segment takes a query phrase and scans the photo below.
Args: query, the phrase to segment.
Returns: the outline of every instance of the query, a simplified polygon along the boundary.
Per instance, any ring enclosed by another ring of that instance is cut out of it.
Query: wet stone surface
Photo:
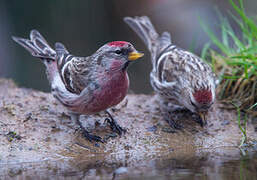
[[[216,102],[208,115],[208,124],[203,128],[189,117],[180,120],[184,127],[183,130],[176,130],[169,128],[167,124],[162,118],[156,95],[128,95],[124,101],[110,111],[121,127],[124,127],[127,131],[125,135],[119,136],[111,131],[109,126],[104,121],[107,116],[104,114],[99,114],[92,116],[81,116],[81,122],[93,133],[103,138],[107,143],[90,143],[82,137],[79,127],[70,118],[66,109],[53,98],[51,94],[23,88],[18,88],[11,80],[0,79],[0,175],[3,177],[35,177],[47,175],[51,177],[61,176],[66,177],[86,177],[89,179],[95,179],[95,177],[106,177],[107,179],[127,177],[129,172],[132,177],[144,172],[152,171],[153,167],[156,171],[167,163],[171,163],[167,166],[177,165],[181,162],[194,161],[196,157],[205,163],[213,164],[230,161],[241,154],[238,148],[241,140],[241,133],[236,123],[236,115],[234,111],[229,111],[221,109],[221,105]],[[247,128],[248,139],[251,144],[256,144],[257,136],[253,125],[249,124]]]

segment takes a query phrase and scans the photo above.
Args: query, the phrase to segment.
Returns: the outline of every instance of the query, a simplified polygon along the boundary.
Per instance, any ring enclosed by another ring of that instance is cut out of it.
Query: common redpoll
[[[72,118],[78,123],[82,130],[84,136],[91,141],[98,141],[103,142],[101,137],[91,134],[84,128],[79,120],[80,115],[84,114],[88,115],[97,113],[105,110],[109,117],[108,121],[113,131],[121,135],[124,129],[120,127],[107,110],[109,108],[119,103],[123,100],[127,93],[129,85],[129,79],[127,73],[127,68],[131,61],[133,61],[143,56],[143,54],[136,51],[136,50],[131,43],[123,41],[116,41],[107,43],[96,51],[93,55],[86,57],[77,57],[70,54],[62,43],[55,43],[55,50],[50,47],[47,42],[37,30],[32,30],[30,34],[30,40],[16,37],[12,37],[14,41],[21,45],[30,52],[32,56],[40,58],[46,67],[47,76],[50,83],[53,96],[63,104],[70,112],[71,110]]]
[[[181,126],[174,120],[174,112],[180,112],[185,110],[190,110],[195,115],[199,114],[198,119],[201,126],[206,123],[205,116],[215,99],[215,76],[208,64],[204,62],[197,56],[174,45],[171,41],[170,35],[168,32],[164,32],[161,36],[157,33],[149,18],[145,16],[141,17],[137,17],[133,18],[129,17],[124,18],[124,21],[134,30],[147,46],[151,54],[152,64],[153,67],[150,76],[151,84],[153,88],[158,94],[163,108],[169,115],[166,119],[172,128],[180,128]],[[169,112],[173,112],[172,116]]]

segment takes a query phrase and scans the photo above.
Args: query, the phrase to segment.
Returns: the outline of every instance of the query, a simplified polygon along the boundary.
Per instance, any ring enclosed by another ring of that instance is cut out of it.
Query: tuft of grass
[[[256,18],[251,18],[246,15],[242,0],[237,0],[237,4],[232,0],[229,1],[235,12],[233,13],[229,12],[229,16],[230,16],[238,28],[233,28],[226,17],[225,17],[218,11],[217,11],[220,22],[220,29],[221,35],[220,39],[200,18],[200,24],[209,37],[211,41],[219,50],[215,51],[210,48],[210,43],[206,44],[202,51],[202,58],[210,57],[213,70],[218,76],[220,83],[217,88],[218,98],[224,103],[226,103],[226,108],[236,109],[238,113],[238,125],[243,134],[243,138],[241,145],[246,141],[246,125],[247,117],[244,118],[243,126],[241,126],[241,112],[244,112],[249,117],[257,117],[257,27]]]
[[[247,111],[257,111],[257,26],[254,18],[250,18],[246,16],[244,9],[242,0],[238,0],[239,5],[236,5],[233,0],[228,0],[234,9],[238,16],[229,13],[232,18],[238,26],[240,31],[236,32],[231,26],[227,19],[218,12],[220,23],[221,39],[219,39],[211,29],[204,23],[200,21],[201,26],[211,39],[211,42],[219,48],[219,52],[210,49],[210,43],[207,43],[202,50],[202,58],[206,58],[208,54],[211,58],[211,64],[214,71],[218,74],[220,81],[220,85],[218,88],[218,97],[225,102],[233,102],[239,104],[240,110]],[[252,112],[255,117],[257,113]]]

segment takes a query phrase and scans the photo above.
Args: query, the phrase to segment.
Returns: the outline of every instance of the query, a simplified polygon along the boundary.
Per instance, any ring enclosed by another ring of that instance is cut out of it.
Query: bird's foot
[[[179,119],[177,115],[175,113],[173,117],[172,117],[170,113],[166,113],[164,116],[165,119],[168,123],[171,128],[180,130],[184,128],[183,127],[181,124],[177,122],[177,119]]]
[[[100,136],[97,136],[89,133],[83,126],[79,119],[79,115],[75,114],[74,114],[70,117],[74,119],[75,119],[81,130],[84,137],[91,142],[99,142],[104,143],[104,142]]]
[[[83,128],[81,128],[83,136],[91,142],[99,142],[104,143],[104,142],[100,136],[95,135],[91,134],[86,130]]]
[[[122,133],[126,133],[126,129],[122,128],[113,118],[106,118],[105,121],[106,122],[109,124],[113,132],[118,133],[116,134],[122,135]]]
[[[183,125],[182,125],[174,120],[172,119],[171,119],[167,120],[167,121],[171,128],[180,130],[183,129]]]
[[[105,110],[106,114],[110,117],[108,118],[106,118],[105,121],[106,122],[109,124],[113,132],[114,132],[121,136],[123,134],[121,133],[126,133],[126,129],[125,129],[120,126],[119,125],[113,118],[111,114],[106,110],[106,112]]]
[[[91,142],[99,142],[104,143],[104,142],[100,136],[97,136],[90,133],[84,128],[82,124],[79,120],[79,118],[77,118],[77,122],[81,130],[84,137]]]

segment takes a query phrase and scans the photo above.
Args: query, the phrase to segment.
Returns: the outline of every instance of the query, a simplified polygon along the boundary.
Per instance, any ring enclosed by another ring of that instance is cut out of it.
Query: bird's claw
[[[105,121],[106,122],[109,124],[113,132],[118,133],[116,134],[122,135],[122,133],[126,133],[126,129],[125,129],[118,125],[118,124],[114,119],[106,118]]]
[[[82,124],[79,120],[79,116],[71,116],[72,118],[76,118],[76,121],[80,128],[82,132],[83,136],[91,142],[99,142],[104,143],[104,142],[100,136],[98,136],[91,134],[84,128]]]
[[[81,130],[84,132],[82,132],[84,137],[86,138],[91,142],[99,142],[104,143],[104,142],[100,136],[95,135],[91,134],[87,131],[85,130]]]

